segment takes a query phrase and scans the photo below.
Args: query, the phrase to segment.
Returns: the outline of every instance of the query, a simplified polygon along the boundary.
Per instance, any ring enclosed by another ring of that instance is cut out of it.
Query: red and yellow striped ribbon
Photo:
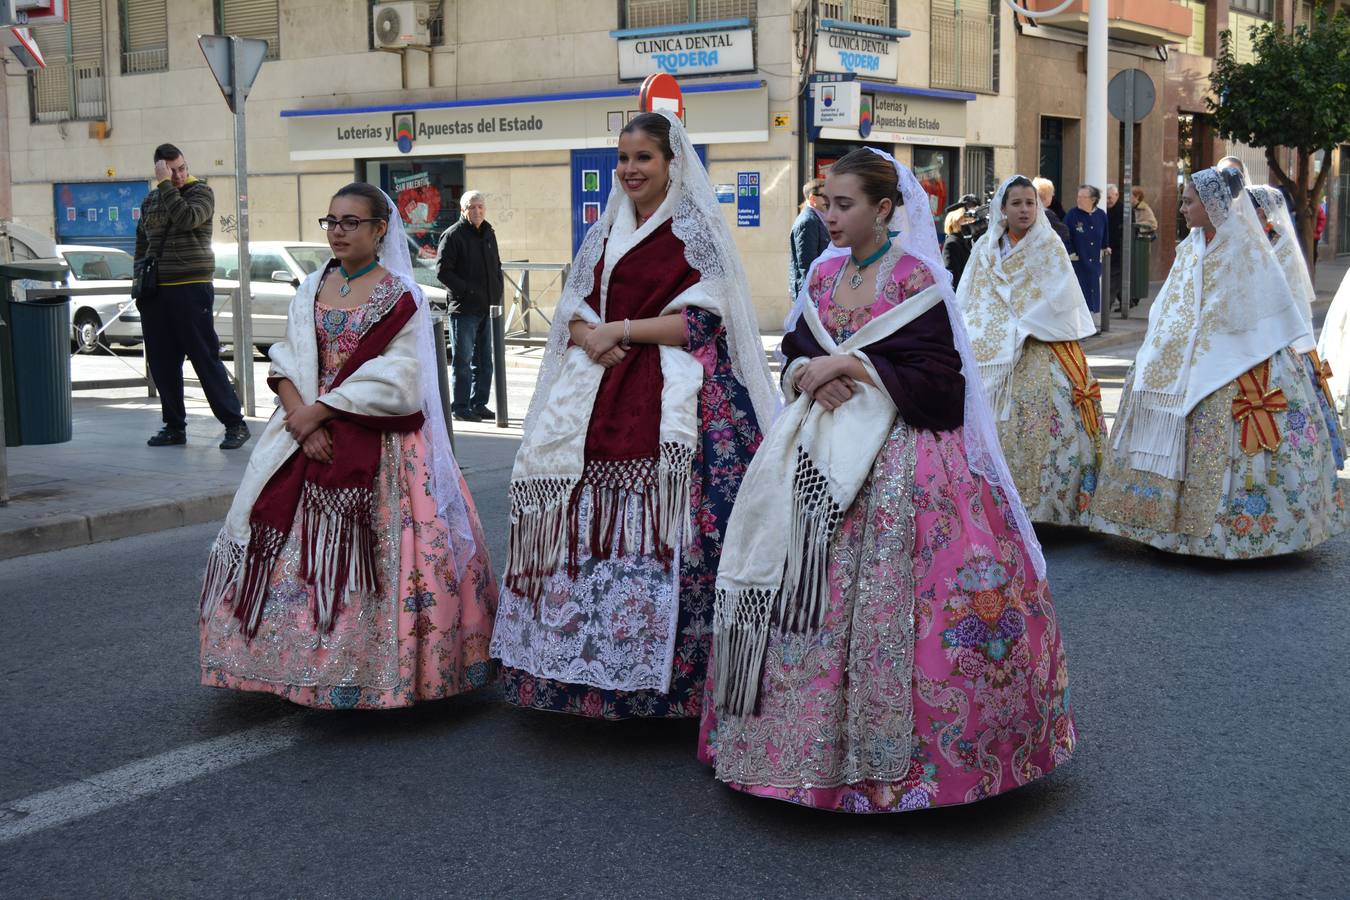
[[[1268,360],[1239,376],[1236,382],[1239,392],[1232,402],[1232,417],[1241,427],[1240,441],[1243,451],[1249,455],[1254,455],[1264,450],[1276,451],[1280,443],[1281,436],[1273,414],[1287,410],[1288,404],[1282,389],[1269,389],[1270,364]]]
[[[1101,391],[1099,383],[1091,377],[1085,354],[1078,340],[1047,343],[1066,373],[1073,387],[1073,401],[1082,419],[1086,433],[1094,437],[1100,432],[1100,422],[1097,412],[1097,406],[1101,399]]]

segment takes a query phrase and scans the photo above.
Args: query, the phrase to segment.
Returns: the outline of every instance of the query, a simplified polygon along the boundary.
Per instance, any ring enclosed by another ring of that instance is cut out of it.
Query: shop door
[[[1063,162],[1064,122],[1061,118],[1041,117],[1039,165],[1039,175],[1049,179],[1054,183],[1057,193],[1067,196],[1063,182]]]
[[[136,228],[139,221],[140,209],[149,189],[146,181],[89,183],[57,183],[53,186],[57,243],[114,247],[134,254]]]
[[[573,239],[572,252],[574,257],[591,226],[598,221],[612,187],[614,170],[617,165],[617,148],[572,150],[572,231]]]
[[[959,195],[959,150],[952,148],[915,146],[912,156],[912,171],[928,196],[930,213],[941,243],[943,222],[947,207],[952,204]]]
[[[577,253],[582,241],[592,225],[599,220],[613,185],[613,176],[618,160],[618,148],[572,150],[571,163],[573,257]],[[706,145],[695,145],[695,152],[706,168]]]

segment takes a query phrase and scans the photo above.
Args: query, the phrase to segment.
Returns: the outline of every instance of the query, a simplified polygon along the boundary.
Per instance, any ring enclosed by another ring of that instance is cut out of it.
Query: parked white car
[[[331,258],[331,250],[326,243],[294,241],[250,241],[250,287],[254,346],[265,352],[272,344],[284,339],[289,304],[304,277],[324,266]],[[231,292],[239,286],[238,244],[234,243],[213,243],[215,258],[215,322],[222,344],[233,345],[233,330]],[[435,260],[414,260],[414,276],[432,303],[444,307],[447,292],[436,279]]]
[[[140,343],[142,339],[141,318],[129,294],[132,278],[132,256],[118,248],[77,245],[56,245],[57,256],[69,266],[66,287],[83,289],[106,288],[108,295],[72,296],[70,302],[73,348],[79,352],[92,352],[100,343],[129,345]]]

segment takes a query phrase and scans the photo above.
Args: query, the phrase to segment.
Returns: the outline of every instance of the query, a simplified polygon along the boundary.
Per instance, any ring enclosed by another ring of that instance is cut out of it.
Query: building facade
[[[912,167],[928,191],[936,228],[946,207],[968,192],[984,197],[1013,172],[1052,177],[1068,203],[1082,173],[1086,0],[1037,22],[1015,15],[1002,0],[342,0],[69,0],[70,23],[34,29],[49,66],[23,75],[11,61],[0,101],[0,218],[12,218],[67,242],[129,245],[157,143],[174,142],[216,190],[218,240],[235,233],[233,120],[195,39],[205,32],[266,38],[269,52],[247,102],[250,232],[255,240],[323,240],[318,223],[334,190],[352,179],[371,180],[396,198],[416,248],[430,254],[467,188],[484,192],[505,259],[566,263],[603,206],[611,184],[618,132],[637,109],[637,87],[649,72],[671,71],[685,90],[686,121],[718,191],[746,267],[761,325],[776,329],[786,309],[786,238],[800,201],[800,185],[854,146],[877,145]],[[1163,225],[1152,274],[1160,278],[1171,261],[1179,178],[1233,149],[1260,165],[1262,151],[1215,142],[1203,114],[1218,32],[1277,14],[1294,23],[1311,8],[1302,0],[1121,0],[1111,3],[1111,70],[1141,67],[1159,88],[1156,107],[1135,129],[1136,176]],[[1329,248],[1350,253],[1350,147],[1332,157]],[[1112,119],[1109,173],[1121,182],[1122,127]],[[535,280],[536,300],[550,306],[559,286]],[[1033,8],[1052,9],[1059,0],[1027,0]]]

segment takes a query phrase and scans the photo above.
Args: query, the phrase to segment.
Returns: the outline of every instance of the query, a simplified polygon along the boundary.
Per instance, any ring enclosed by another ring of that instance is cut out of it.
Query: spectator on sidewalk
[[[1080,185],[1077,195],[1077,206],[1066,214],[1064,223],[1069,232],[1072,243],[1070,257],[1088,308],[1093,313],[1100,311],[1101,293],[1102,257],[1106,247],[1108,225],[1106,213],[1097,207],[1102,197],[1095,185]]]
[[[484,194],[467,190],[460,199],[461,218],[442,235],[438,256],[438,279],[448,289],[452,350],[453,395],[452,412],[455,419],[475,422],[496,418],[488,406],[494,366],[492,351],[490,307],[501,304],[503,295],[503,274],[495,233],[487,220]]]
[[[1063,222],[1064,213],[1055,196],[1056,189],[1054,183],[1049,179],[1039,176],[1032,179],[1041,207],[1046,210],[1047,219],[1052,229],[1060,238],[1069,254],[1074,252],[1068,231]]]
[[[1133,221],[1136,226],[1156,231],[1158,227],[1158,222],[1154,212],[1146,201],[1144,190],[1137,185],[1132,188]]]
[[[823,193],[824,179],[814,178],[804,184],[802,189],[803,199],[799,214],[792,227],[790,241],[789,290],[791,299],[795,300],[805,280],[810,266],[830,244],[830,237],[823,218],[824,197]]]
[[[1106,252],[1109,258],[1111,299],[1113,309],[1118,306],[1121,293],[1122,275],[1122,261],[1123,219],[1124,205],[1120,203],[1120,191],[1116,184],[1108,184],[1106,193],[1107,205],[1106,213],[1107,219],[1107,245]]]
[[[158,287],[151,296],[139,297],[136,302],[141,318],[148,365],[161,399],[163,428],[146,442],[150,447],[186,444],[186,419],[182,365],[186,357],[191,363],[214,415],[226,428],[221,449],[239,449],[251,435],[242,415],[240,401],[219,358],[220,347],[213,320],[215,259],[211,246],[215,198],[209,185],[189,174],[187,162],[178,148],[165,142],[156,148],[153,155],[156,186],[143,201],[136,236],[134,259],[139,263],[152,255],[158,260]]]

